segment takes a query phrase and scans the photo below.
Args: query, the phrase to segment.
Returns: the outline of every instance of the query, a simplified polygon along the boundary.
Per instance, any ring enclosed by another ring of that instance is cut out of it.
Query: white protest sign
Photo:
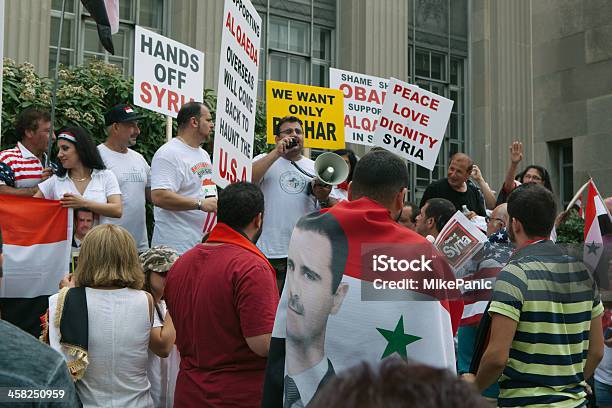
[[[342,90],[344,97],[344,114],[345,142],[369,146],[373,146],[373,136],[381,111],[388,85],[388,79],[353,72],[330,68],[330,88]]]
[[[216,118],[213,157],[214,168],[212,180],[222,188],[235,181],[251,181],[255,122],[255,118],[260,45],[262,20],[249,0],[226,0],[224,9],[220,59]]]
[[[450,266],[456,271],[459,269],[479,251],[487,240],[486,235],[459,210],[453,216],[446,224],[435,240],[434,245],[446,258]]]
[[[202,102],[204,86],[204,54],[200,51],[136,25],[135,34],[133,104],[166,115],[176,118],[181,106],[190,101]]]
[[[374,144],[382,147],[432,171],[442,144],[445,131],[451,112],[453,101],[405,82],[391,78],[380,118],[374,134]]]

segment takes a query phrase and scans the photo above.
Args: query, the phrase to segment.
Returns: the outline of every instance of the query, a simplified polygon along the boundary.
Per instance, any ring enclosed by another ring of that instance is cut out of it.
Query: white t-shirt
[[[307,187],[310,179],[293,166],[290,161],[281,157],[275,161],[265,174],[259,183],[265,199],[265,211],[262,234],[258,241],[257,245],[267,258],[274,259],[287,257],[289,243],[292,231],[300,217],[319,209],[316,197],[307,194]],[[295,163],[309,174],[314,174],[314,161],[303,157]],[[262,154],[254,158],[254,162],[266,155]]]
[[[106,169],[102,170],[93,169],[91,179],[82,196],[84,199],[94,201],[100,203],[107,203],[110,196],[115,195],[121,195],[121,191],[116,177],[112,171]],[[67,193],[71,193],[76,195],[80,195],[72,180],[66,174],[63,178],[55,175],[37,185],[45,199],[59,200]]]
[[[129,149],[127,153],[120,153],[112,150],[103,144],[99,144],[98,150],[107,168],[113,172],[117,178],[122,194],[123,214],[121,218],[113,218],[101,217],[100,223],[111,223],[119,225],[127,229],[136,241],[139,253],[147,250],[149,246],[146,227],[145,188],[151,186],[151,168],[141,154]]]
[[[194,202],[199,198],[204,199],[206,190],[212,181],[212,166],[209,154],[200,147],[196,148],[189,146],[175,137],[158,149],[153,158],[151,166],[152,175],[151,180],[151,190],[163,189],[171,191],[183,196],[194,198]],[[154,210],[155,225],[152,240],[152,245],[165,245],[174,248],[180,255],[201,241],[204,233],[209,231],[216,221],[216,214],[203,212],[199,210],[171,211],[160,208],[156,206]]]

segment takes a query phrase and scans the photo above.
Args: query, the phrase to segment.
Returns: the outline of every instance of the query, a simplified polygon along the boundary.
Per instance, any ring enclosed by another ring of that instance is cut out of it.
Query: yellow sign
[[[275,144],[274,127],[282,117],[289,115],[297,117],[303,121],[304,143],[305,147],[335,150],[345,148],[344,129],[344,99],[342,91],[326,88],[273,81],[268,80],[266,97],[267,107],[267,143]]]

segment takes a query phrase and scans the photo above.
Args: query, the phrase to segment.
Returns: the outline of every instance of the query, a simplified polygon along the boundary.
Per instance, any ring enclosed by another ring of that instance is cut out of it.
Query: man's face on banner
[[[332,248],[329,239],[320,233],[301,230],[296,228],[293,232],[289,248],[287,268],[288,301],[287,318],[287,337],[295,341],[304,342],[310,342],[324,335],[329,314],[335,314],[339,309],[347,289],[346,284],[340,284],[336,291],[332,294],[332,272],[331,268],[332,254]]]

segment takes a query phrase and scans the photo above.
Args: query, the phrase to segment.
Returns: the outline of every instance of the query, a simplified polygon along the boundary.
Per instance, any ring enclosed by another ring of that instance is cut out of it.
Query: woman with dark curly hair
[[[112,171],[106,169],[103,161],[89,133],[83,128],[74,126],[62,129],[57,137],[59,166],[56,174],[38,185],[38,190],[33,197],[60,200],[62,206],[70,208],[87,208],[100,216],[114,218],[120,218],[122,214],[121,192],[116,177]]]
[[[497,206],[506,202],[509,195],[518,185],[525,183],[533,183],[540,184],[553,193],[549,172],[544,167],[537,165],[529,165],[515,177],[518,166],[523,157],[523,148],[522,143],[516,141],[512,143],[510,150],[510,165],[506,174],[503,186],[498,195],[496,205]]]

